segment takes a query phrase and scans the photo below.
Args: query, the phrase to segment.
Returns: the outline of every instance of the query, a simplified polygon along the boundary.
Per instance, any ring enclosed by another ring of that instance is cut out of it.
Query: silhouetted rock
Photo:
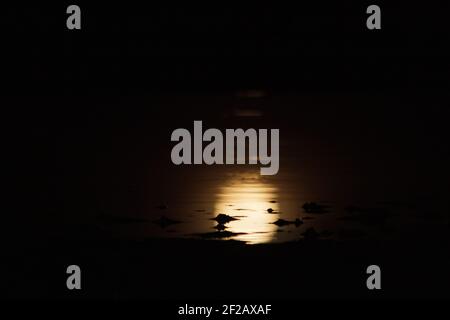
[[[292,222],[283,219],[279,219],[276,221],[272,223],[280,227],[283,226],[290,225],[291,223]]]
[[[314,240],[320,237],[320,234],[312,227],[310,227],[304,232],[302,234],[305,240]]]
[[[167,206],[163,204],[156,206],[156,208],[162,210],[166,210],[167,208]]]
[[[232,221],[237,220],[237,219],[228,215],[220,213],[216,217],[211,220],[213,220],[217,221],[220,224],[225,224]]]
[[[218,230],[218,231],[222,231],[226,229],[227,227],[223,224],[217,224],[214,228]]]
[[[245,234],[246,233],[236,233],[228,231],[218,231],[214,232],[211,232],[199,234],[197,235],[205,239],[218,239],[229,238],[240,235]]]
[[[305,212],[312,214],[320,214],[327,213],[328,211],[329,206],[323,205],[318,204],[314,202],[307,202],[301,207],[303,208]]]
[[[279,227],[295,224],[294,225],[297,227],[304,223],[303,222],[303,221],[297,218],[295,221],[290,221],[282,219],[279,219],[276,221],[272,223],[276,225]]]
[[[177,224],[182,222],[168,218],[164,216],[162,216],[158,219],[153,221],[154,223],[159,225],[160,227],[164,228],[169,226],[172,225]]]

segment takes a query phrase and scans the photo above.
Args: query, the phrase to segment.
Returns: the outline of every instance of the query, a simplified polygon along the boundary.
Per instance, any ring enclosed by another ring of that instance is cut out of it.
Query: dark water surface
[[[79,263],[85,272],[83,297],[196,298],[254,298],[371,297],[365,285],[367,266],[375,263],[383,268],[383,295],[389,297],[448,297],[449,237],[448,185],[449,181],[446,105],[444,97],[433,93],[416,93],[407,101],[392,93],[365,94],[361,93],[296,94],[256,91],[249,93],[224,92],[220,93],[96,96],[80,96],[65,104],[63,113],[59,99],[49,100],[60,123],[34,123],[34,135],[25,137],[36,143],[34,161],[20,161],[23,180],[15,181],[32,191],[32,197],[15,202],[13,227],[4,226],[5,243],[12,243],[5,251],[9,273],[20,276],[6,279],[7,296],[26,297],[71,297],[65,286],[67,265]],[[202,120],[204,128],[280,128],[280,169],[276,176],[260,176],[259,165],[175,166],[170,159],[172,130],[179,128],[193,130],[193,120]],[[224,213],[235,219],[221,225],[212,218]],[[26,203],[31,203],[35,209],[23,210]],[[43,140],[51,142],[48,151]]]
[[[414,101],[404,101],[394,94],[379,94],[368,97],[361,94],[295,95],[254,90],[241,92],[189,95],[178,94],[153,97],[126,97],[113,101],[99,100],[97,106],[71,128],[66,128],[64,137],[66,166],[61,169],[74,183],[68,187],[72,201],[65,202],[64,218],[69,225],[74,221],[99,225],[116,234],[142,238],[148,237],[219,238],[240,240],[250,244],[301,240],[305,231],[312,227],[324,238],[339,239],[374,237],[391,238],[407,236],[438,221],[448,221],[448,216],[442,209],[445,202],[445,182],[449,172],[445,163],[447,148],[440,136],[445,129],[439,115],[443,108],[438,97],[423,95]],[[170,150],[176,144],[170,141],[171,131],[181,127],[193,131],[193,120],[202,120],[204,131],[208,128],[280,128],[280,169],[278,175],[262,177],[259,173],[260,165],[175,165],[170,162]],[[212,219],[220,213],[235,217],[222,231],[213,228],[218,224]],[[302,207],[305,202],[314,202],[325,209],[321,212],[306,212]],[[274,223],[279,219],[290,221],[301,219],[303,224],[277,227]],[[427,113],[423,114],[415,108],[407,109],[408,104],[415,104],[428,103]],[[171,109],[180,110],[180,105],[187,106],[175,115]]]

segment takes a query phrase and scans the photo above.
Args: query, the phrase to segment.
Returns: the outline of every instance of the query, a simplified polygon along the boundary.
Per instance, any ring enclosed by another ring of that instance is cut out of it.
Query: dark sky
[[[366,90],[425,87],[443,87],[447,82],[443,78],[448,67],[448,27],[445,23],[445,11],[433,6],[395,6],[382,5],[382,30],[370,31],[366,29],[366,4],[353,2],[335,3],[316,2],[297,5],[216,5],[200,6],[172,4],[164,6],[136,4],[104,5],[80,4],[82,12],[82,30],[73,32],[65,28],[65,5],[5,8],[6,18],[1,20],[7,31],[5,51],[11,53],[9,67],[11,82],[42,93],[49,87],[64,86],[65,91],[79,89],[95,92],[96,88],[136,89],[147,90],[149,86],[158,89],[217,89],[264,86],[287,90],[357,89]],[[21,87],[12,85],[11,89]]]
[[[136,105],[129,105],[130,98],[139,101],[139,95],[160,97],[187,94],[231,93],[245,89],[261,89],[279,94],[309,95],[336,94],[348,97],[335,104],[329,103],[326,110],[348,125],[335,127],[340,132],[362,129],[360,117],[365,114],[368,134],[374,142],[378,128],[386,127],[395,140],[404,139],[407,146],[418,140],[433,151],[432,160],[446,153],[446,122],[449,80],[448,37],[449,29],[446,25],[445,11],[433,5],[396,7],[380,4],[382,11],[382,30],[370,31],[365,28],[366,4],[350,2],[329,4],[323,2],[287,6],[255,4],[251,5],[163,6],[137,4],[105,5],[80,4],[82,12],[82,31],[70,31],[65,28],[66,6],[37,5],[5,8],[6,18],[1,22],[7,32],[3,50],[6,54],[4,112],[8,120],[9,143],[20,160],[24,181],[33,175],[47,174],[45,170],[54,171],[54,153],[74,146],[80,157],[88,159],[93,148],[92,141],[99,141],[115,128],[132,127],[146,115],[156,116],[169,110],[145,109],[144,98]],[[320,114],[313,100],[301,110],[288,110],[289,104],[281,106],[278,115],[282,122],[289,123],[309,112]],[[190,106],[177,102],[169,112],[182,118],[191,112]],[[342,102],[353,95],[363,96],[370,106]],[[33,161],[21,145],[32,145]],[[373,97],[381,94],[383,105],[378,108]],[[427,154],[415,148],[414,153],[425,159]],[[168,122],[160,121],[161,130],[167,130]],[[77,135],[80,128],[85,128],[81,135]],[[404,132],[411,132],[411,140]],[[84,142],[90,147],[82,148]]]

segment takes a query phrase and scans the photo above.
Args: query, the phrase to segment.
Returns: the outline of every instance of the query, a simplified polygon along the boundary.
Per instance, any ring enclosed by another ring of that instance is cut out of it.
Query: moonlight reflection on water
[[[225,213],[240,219],[227,224],[227,231],[239,234],[232,238],[252,244],[271,242],[273,239],[277,229],[273,222],[279,218],[278,212],[279,208],[276,201],[278,196],[278,188],[272,184],[263,180],[258,173],[244,173],[231,176],[219,189],[215,197],[214,212],[221,213]],[[271,214],[267,211],[270,207],[273,211]]]

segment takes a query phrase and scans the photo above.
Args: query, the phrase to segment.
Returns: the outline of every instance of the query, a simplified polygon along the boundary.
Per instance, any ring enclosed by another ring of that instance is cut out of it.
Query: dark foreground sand
[[[58,239],[51,239],[46,246],[36,245],[4,256],[8,270],[4,280],[6,297],[12,298],[28,297],[49,298],[89,298],[215,299],[238,298],[261,299],[339,298],[412,298],[449,297],[450,274],[449,240],[448,233],[429,241],[425,237],[392,242],[364,241],[304,240],[280,244],[247,245],[236,241],[226,241],[171,239],[166,240],[150,239],[142,241],[123,240],[101,237]],[[82,291],[75,293],[66,289],[66,267],[71,264],[78,264],[82,270]],[[382,290],[377,292],[366,290],[366,267],[372,264],[380,265],[382,272]]]

